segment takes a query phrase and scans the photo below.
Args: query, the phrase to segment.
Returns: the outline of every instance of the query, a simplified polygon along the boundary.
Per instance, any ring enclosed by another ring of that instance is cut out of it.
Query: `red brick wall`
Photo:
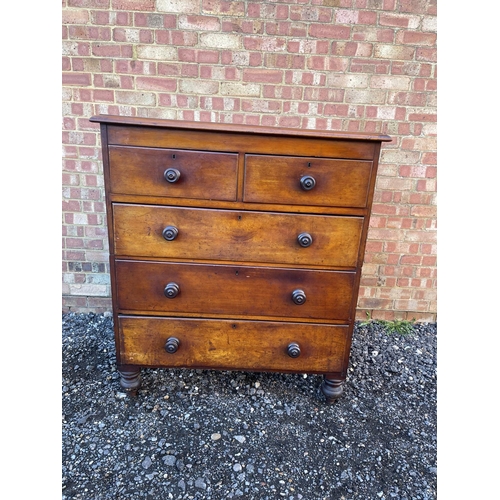
[[[63,0],[62,20],[63,115],[63,310],[100,312],[110,310],[108,251],[98,128],[87,119],[98,113],[304,128],[378,132],[389,134],[394,140],[383,145],[358,305],[358,319],[368,312],[375,318],[436,321],[436,1],[428,0]]]

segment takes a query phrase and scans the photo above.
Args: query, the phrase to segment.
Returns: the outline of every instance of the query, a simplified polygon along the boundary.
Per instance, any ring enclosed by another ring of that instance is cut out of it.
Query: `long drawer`
[[[162,207],[146,205],[113,204],[113,213],[115,254],[122,256],[236,261],[297,265],[355,267],[357,263],[363,222],[363,217],[348,217],[224,210],[199,209],[176,207]]]
[[[237,184],[237,154],[200,151],[190,151],[174,149],[162,149],[135,147],[109,146],[110,174],[110,189],[112,193],[171,197],[178,198],[208,199],[232,201],[236,200]]]
[[[275,370],[287,372],[338,372],[342,370],[347,342],[348,327],[319,324],[286,323],[251,321],[205,320],[199,319],[134,317],[120,316],[119,321],[121,359],[123,363],[151,366],[262,370]],[[169,339],[174,339],[169,341],[171,353],[164,349]],[[293,354],[299,356],[291,358],[289,350]]]
[[[196,315],[203,317],[275,317],[287,321],[291,319],[318,320],[349,320],[355,277],[355,272],[324,271],[225,265],[214,265],[116,260],[115,264],[117,300],[118,307],[122,312],[135,311],[153,314]]]
[[[372,165],[371,161],[348,160],[325,158],[261,155],[247,155],[245,157],[245,177],[244,202],[272,203],[298,205],[364,208],[367,204]]]

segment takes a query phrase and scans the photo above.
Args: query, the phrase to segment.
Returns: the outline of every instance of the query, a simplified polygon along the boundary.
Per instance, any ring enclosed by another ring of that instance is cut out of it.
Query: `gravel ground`
[[[435,499],[437,490],[436,377],[437,324],[417,323],[410,335],[389,334],[380,323],[356,324],[348,376],[343,396],[334,405],[326,405],[318,390],[322,377],[317,375],[228,372],[192,370],[143,370],[143,382],[136,398],[131,398],[122,392],[115,367],[112,318],[104,315],[63,314],[62,395],[62,500],[187,499],[227,499],[234,498],[264,500],[381,499]]]

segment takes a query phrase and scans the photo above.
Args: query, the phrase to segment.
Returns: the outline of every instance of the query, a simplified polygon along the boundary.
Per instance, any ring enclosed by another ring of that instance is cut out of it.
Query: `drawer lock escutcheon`
[[[179,339],[175,337],[171,337],[167,339],[167,340],[164,347],[167,353],[172,354],[176,352],[178,350],[180,343]]]
[[[172,299],[176,297],[179,293],[180,292],[180,288],[178,284],[173,282],[169,283],[168,283],[164,290],[164,293],[166,297]]]
[[[170,168],[166,170],[165,169],[164,176],[165,180],[170,183],[176,183],[179,179],[181,175],[180,171],[174,168]]]
[[[174,226],[166,226],[162,233],[164,238],[164,239],[168,241],[172,241],[177,237],[178,233],[178,229]]]
[[[293,291],[292,295],[292,299],[295,304],[300,305],[304,304],[306,300],[306,296],[303,290],[299,289],[297,289]]]
[[[301,353],[299,344],[295,342],[293,342],[289,344],[287,348],[287,353],[291,358],[295,358],[299,357]]]
[[[316,182],[315,178],[309,175],[304,175],[300,180],[300,184],[302,189],[307,191],[312,189],[316,186]]]
[[[305,232],[298,235],[297,239],[300,246],[305,248],[310,246],[311,245],[313,241],[312,236],[308,233]]]

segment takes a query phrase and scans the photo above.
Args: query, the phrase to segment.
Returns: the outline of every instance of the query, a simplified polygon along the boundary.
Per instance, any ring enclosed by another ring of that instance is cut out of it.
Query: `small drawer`
[[[177,198],[208,199],[231,201],[236,200],[237,184],[237,154],[212,152],[118,146],[109,146],[110,179],[110,192],[118,194],[123,194],[172,197]]]
[[[245,173],[244,202],[339,207],[365,208],[367,204],[372,165],[372,161],[361,161],[324,158],[262,155],[253,155],[247,154],[245,158]]]
[[[235,261],[300,265],[343,267],[356,267],[364,218],[360,217],[351,217],[224,210],[169,207],[147,205],[113,204],[115,254],[123,256]]]
[[[121,363],[155,367],[183,367],[198,368],[319,373],[342,372],[347,342],[348,327],[339,325],[309,324],[250,321],[209,320],[178,318],[156,318],[119,316],[120,350]]]
[[[148,262],[117,260],[115,264],[117,300],[120,311],[140,311],[160,314],[187,315],[197,315],[201,317],[234,316],[258,318],[263,317],[274,317],[290,321],[290,317],[328,321],[333,320],[345,321],[349,319],[353,295],[355,272],[324,271],[236,266]]]

